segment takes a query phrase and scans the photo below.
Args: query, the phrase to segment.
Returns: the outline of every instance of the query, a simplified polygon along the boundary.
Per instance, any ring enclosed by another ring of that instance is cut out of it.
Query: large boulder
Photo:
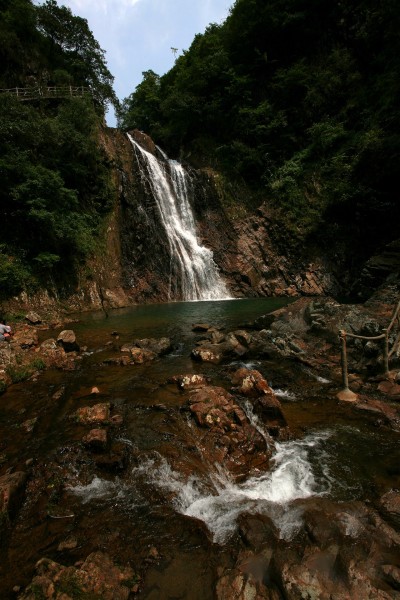
[[[77,342],[75,332],[72,330],[64,330],[60,332],[57,338],[57,343],[67,352],[75,351],[79,351],[79,346]]]
[[[222,463],[234,477],[239,478],[245,477],[253,469],[267,469],[269,457],[271,452],[266,440],[250,422],[244,411],[237,403],[234,397],[223,388],[214,386],[205,386],[191,392],[189,399],[189,409],[199,429],[193,429],[193,434],[197,439],[197,446],[201,451],[206,461],[211,464]]]

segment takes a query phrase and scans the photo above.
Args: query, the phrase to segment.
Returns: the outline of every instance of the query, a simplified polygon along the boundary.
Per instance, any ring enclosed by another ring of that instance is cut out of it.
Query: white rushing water
[[[144,476],[146,481],[171,497],[175,509],[182,514],[202,520],[213,535],[214,542],[223,544],[236,529],[236,520],[241,513],[267,514],[279,531],[280,538],[290,540],[302,525],[301,510],[298,506],[290,504],[295,500],[328,494],[331,488],[331,480],[322,449],[322,443],[332,434],[326,431],[308,435],[304,439],[276,444],[276,452],[272,460],[272,467],[270,471],[257,477],[252,477],[241,483],[235,483],[221,466],[216,465],[206,478],[193,475],[187,479],[173,469],[163,457],[147,458],[134,471],[134,475]],[[316,476],[310,458],[312,452],[317,453],[320,466],[320,475]]]
[[[167,236],[171,260],[170,265],[170,293],[171,299],[191,300],[213,300],[226,299],[231,297],[230,293],[219,274],[217,266],[214,261],[212,251],[200,244],[197,237],[196,226],[190,201],[191,182],[185,170],[178,162],[170,160],[162,153],[164,160],[159,160],[152,154],[145,150],[128,134],[129,139],[135,149],[143,178],[149,186],[158,208],[163,226]]]

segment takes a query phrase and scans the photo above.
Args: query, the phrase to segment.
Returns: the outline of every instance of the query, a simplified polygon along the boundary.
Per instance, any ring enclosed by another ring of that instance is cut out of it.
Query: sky
[[[85,18],[95,38],[105,52],[108,69],[115,78],[114,89],[118,98],[122,99],[130,95],[142,79],[142,72],[150,69],[159,75],[163,75],[174,65],[175,57],[171,47],[178,50],[176,56],[189,48],[195,35],[203,32],[210,23],[222,23],[225,19],[234,0],[57,0],[57,4],[69,7],[74,15]],[[115,115],[110,111],[107,115],[107,123],[111,126],[115,126]]]

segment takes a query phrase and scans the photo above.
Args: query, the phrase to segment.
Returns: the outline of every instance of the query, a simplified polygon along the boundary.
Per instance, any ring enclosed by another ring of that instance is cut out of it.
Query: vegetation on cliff
[[[282,211],[282,219],[293,236],[304,240],[308,236],[326,247],[334,246],[336,252],[364,259],[381,244],[395,238],[400,215],[396,174],[400,151],[400,112],[398,102],[400,74],[400,5],[392,0],[384,3],[362,0],[317,2],[313,0],[236,0],[224,24],[211,24],[203,35],[197,35],[188,51],[184,51],[170,71],[162,77],[151,71],[144,72],[141,84],[122,104],[119,124],[124,128],[138,128],[147,132],[172,154],[179,155],[199,165],[209,164],[233,177],[242,178],[264,197],[269,197]]]
[[[2,184],[0,191],[2,234],[0,245],[0,293],[3,297],[50,281],[59,286],[72,277],[80,261],[91,251],[103,215],[110,207],[112,197],[109,170],[105,156],[98,143],[98,132],[104,118],[104,109],[108,102],[116,102],[112,86],[113,78],[107,68],[103,52],[91,32],[85,19],[73,16],[68,8],[58,6],[55,0],[36,6],[29,0],[0,0],[0,86],[3,90],[17,87],[42,88],[49,86],[83,86],[90,89],[90,95],[83,97],[40,99],[23,102],[11,93],[0,93],[0,173]]]

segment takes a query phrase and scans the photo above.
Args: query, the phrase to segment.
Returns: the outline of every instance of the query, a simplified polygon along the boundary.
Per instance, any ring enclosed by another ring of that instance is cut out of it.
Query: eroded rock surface
[[[33,578],[32,582],[24,592],[18,596],[19,600],[37,600],[38,597],[61,600],[73,600],[77,598],[101,598],[105,600],[128,600],[135,580],[135,574],[132,568],[116,566],[109,556],[101,552],[96,552],[89,555],[79,568],[72,566],[67,567],[46,558],[41,559],[36,566],[37,575]]]
[[[197,434],[198,444],[205,459],[212,464],[217,462],[223,464],[234,476],[239,477],[246,475],[253,469],[266,469],[271,451],[267,446],[265,439],[250,423],[244,411],[237,403],[234,397],[222,388],[214,386],[206,386],[200,389],[192,391],[189,398],[189,408],[199,428]]]

